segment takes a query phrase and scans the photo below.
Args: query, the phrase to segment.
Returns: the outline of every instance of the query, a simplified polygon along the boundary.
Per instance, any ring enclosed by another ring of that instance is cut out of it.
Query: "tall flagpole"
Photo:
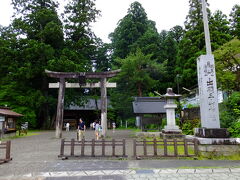
[[[212,53],[211,47],[210,36],[209,30],[208,19],[206,5],[206,1],[204,0],[202,0],[202,7],[203,19],[204,27],[205,39],[206,49],[207,55],[213,54]]]

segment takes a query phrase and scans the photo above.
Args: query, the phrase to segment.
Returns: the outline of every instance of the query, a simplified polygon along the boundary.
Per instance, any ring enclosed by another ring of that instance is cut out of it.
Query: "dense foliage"
[[[57,12],[58,3],[53,0],[11,0],[15,11],[14,19],[8,27],[1,27],[0,32],[0,53],[1,51],[0,59],[1,63],[0,72],[0,105],[5,106],[9,106],[18,112],[24,114],[23,121],[29,121],[32,128],[48,127],[54,125],[54,118],[56,111],[57,90],[48,90],[48,83],[51,81],[44,72],[45,69],[56,71],[89,71],[91,68],[91,59],[94,58],[96,46],[94,33],[91,32],[90,23],[94,22],[99,13],[95,8],[94,0],[90,1],[81,0],[69,2],[65,8],[65,15],[62,23]],[[74,91],[67,92],[66,97],[66,102],[76,101],[79,98],[74,97]],[[77,92],[78,96],[82,93]]]
[[[220,107],[220,111],[221,127],[225,128],[229,128],[229,131],[233,137],[240,137],[240,128],[239,130],[240,124],[240,92],[234,92],[228,99],[223,102]]]
[[[95,22],[100,13],[95,6],[95,0],[70,0],[66,6],[61,18],[59,17],[57,0],[11,0],[15,11],[12,23],[7,27],[0,26],[0,106],[9,106],[18,112],[24,114],[22,121],[29,121],[31,127],[37,128],[53,126],[56,109],[57,90],[48,90],[48,83],[54,80],[47,77],[44,72],[45,69],[68,72],[107,71],[114,69],[122,69],[121,73],[113,80],[119,84],[116,89],[110,91],[113,112],[118,119],[127,119],[133,117],[132,108],[132,101],[134,96],[146,96],[156,90],[163,95],[168,87],[173,87],[175,92],[181,92],[182,87],[191,88],[197,86],[196,61],[198,56],[205,53],[205,44],[202,17],[201,4],[199,0],[189,0],[189,11],[183,28],[177,25],[168,30],[158,32],[154,21],[150,20],[141,4],[136,1],[131,4],[125,16],[119,22],[114,31],[109,36],[112,43],[106,44],[100,38],[96,37],[91,28],[91,24]],[[239,56],[240,20],[240,5],[235,5],[229,14],[230,19],[219,10],[213,13],[208,9],[209,24],[211,36],[212,47],[216,60],[218,87],[231,93],[240,90]],[[66,105],[72,102],[80,103],[84,95],[91,95],[96,99],[99,90],[72,90],[66,90]],[[227,113],[221,122],[227,126],[233,126],[229,121],[233,116]],[[228,112],[236,112],[228,107]]]

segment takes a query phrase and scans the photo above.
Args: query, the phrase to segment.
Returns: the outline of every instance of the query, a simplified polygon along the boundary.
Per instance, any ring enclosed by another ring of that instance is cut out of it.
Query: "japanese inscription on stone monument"
[[[216,78],[215,70],[214,59],[213,55],[203,55],[198,58],[197,64],[198,76],[199,93],[200,103],[200,107],[201,119],[202,127],[213,128],[220,128],[219,118],[218,105],[217,91]]]

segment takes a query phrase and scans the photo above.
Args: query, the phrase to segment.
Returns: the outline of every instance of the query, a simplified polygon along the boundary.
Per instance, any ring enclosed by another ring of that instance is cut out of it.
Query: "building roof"
[[[135,97],[135,101],[133,103],[133,107],[134,113],[139,114],[165,114],[166,112],[165,108],[164,110],[164,104],[165,106],[166,102],[165,100],[158,97]]]
[[[14,117],[20,117],[24,115],[17,113],[13,111],[8,108],[4,108],[0,107],[0,115],[2,115]]]

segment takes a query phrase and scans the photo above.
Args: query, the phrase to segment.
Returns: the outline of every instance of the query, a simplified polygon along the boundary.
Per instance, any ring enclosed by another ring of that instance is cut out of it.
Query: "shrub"
[[[226,128],[232,127],[234,123],[236,123],[239,118],[240,120],[240,92],[234,92],[229,98],[220,105],[220,115],[221,127]]]
[[[125,123],[127,120],[127,126],[130,127],[135,127],[135,125],[136,117],[134,117],[126,119]],[[122,125],[125,126],[125,124]],[[124,121],[123,120],[123,122],[124,122]]]
[[[238,120],[238,121],[233,123],[232,125],[228,130],[230,134],[231,137],[240,137],[240,120]]]
[[[183,123],[182,128],[183,134],[190,135],[191,135],[195,132],[193,131],[194,129],[195,128],[200,127],[200,119],[194,119],[192,120],[187,120]]]

